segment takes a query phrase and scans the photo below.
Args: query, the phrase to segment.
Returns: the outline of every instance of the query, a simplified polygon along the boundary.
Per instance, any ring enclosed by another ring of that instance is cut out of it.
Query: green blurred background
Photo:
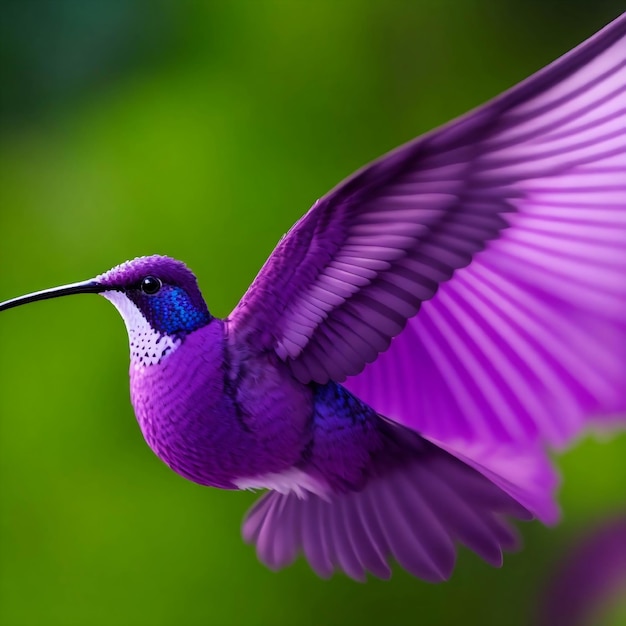
[[[0,300],[32,290],[88,278],[128,258],[154,252],[182,258],[195,270],[213,314],[227,315],[281,235],[323,192],[365,162],[501,92],[584,39],[623,10],[622,1],[473,0],[372,1],[360,0],[192,2],[90,0],[0,1]],[[561,458],[563,524],[549,530],[536,523],[523,525],[525,548],[497,571],[463,550],[451,582],[436,587],[397,571],[390,582],[353,583],[339,574],[329,581],[318,580],[303,562],[277,574],[264,569],[238,535],[241,518],[255,496],[201,488],[176,476],[153,456],[141,438],[128,400],[127,345],[122,321],[110,305],[96,297],[78,297],[33,305],[2,314],[0,322],[0,624],[5,625],[391,624],[532,625],[542,591],[566,549],[584,527],[625,505],[626,437],[582,441]],[[614,603],[595,614],[593,624],[626,624],[626,610]]]

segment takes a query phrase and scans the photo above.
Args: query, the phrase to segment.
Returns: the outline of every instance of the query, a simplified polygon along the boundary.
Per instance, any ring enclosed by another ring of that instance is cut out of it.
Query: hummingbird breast
[[[157,364],[139,367],[131,361],[131,398],[137,419],[145,439],[157,456],[176,472],[188,479],[203,485],[236,489],[239,477],[284,472],[298,462],[308,441],[308,424],[312,416],[312,394],[309,388],[294,381],[284,367],[268,356],[243,357],[227,341],[222,320],[214,319],[209,324],[186,336],[178,347]]]

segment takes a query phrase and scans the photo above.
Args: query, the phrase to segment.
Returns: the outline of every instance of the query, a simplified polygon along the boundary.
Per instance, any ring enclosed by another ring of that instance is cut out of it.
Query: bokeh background
[[[195,270],[213,314],[227,315],[283,232],[324,192],[363,163],[499,93],[574,46],[623,11],[623,1],[470,0],[248,0],[201,2],[146,0],[1,0],[0,11],[0,298],[86,278],[135,255],[161,253],[182,258]],[[141,438],[128,399],[126,336],[121,319],[104,299],[80,296],[3,312],[0,322],[0,625],[69,625],[436,624],[524,625],[537,623],[539,607],[563,556],[586,528],[626,507],[626,437],[584,438],[561,457],[563,523],[551,530],[536,523],[523,525],[524,551],[506,557],[504,569],[494,570],[463,549],[450,583],[433,587],[396,570],[392,581],[357,584],[339,575],[328,581],[318,580],[303,562],[277,574],[264,569],[238,535],[241,518],[255,496],[201,488],[175,475],[154,457]],[[626,590],[593,609],[587,624],[626,625]]]

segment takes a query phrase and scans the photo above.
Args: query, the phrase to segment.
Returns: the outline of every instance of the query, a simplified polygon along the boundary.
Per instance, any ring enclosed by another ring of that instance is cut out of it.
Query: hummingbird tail
[[[447,580],[452,574],[456,555],[455,542],[464,544],[493,566],[502,565],[502,550],[513,551],[520,546],[516,532],[506,521],[507,516],[527,520],[537,517],[547,523],[554,522],[559,513],[551,502],[551,494],[557,482],[555,475],[544,455],[504,449],[489,452],[458,446],[456,450],[421,438],[419,451],[408,464],[375,476],[359,491],[334,494],[327,500],[311,493],[300,499],[295,493],[283,494],[273,491],[263,496],[248,513],[243,525],[243,535],[246,542],[256,544],[258,558],[271,569],[279,569],[290,564],[301,550],[317,575],[329,578],[337,568],[355,580],[365,581],[367,571],[380,578],[390,578],[390,557],[415,576],[433,583]]]

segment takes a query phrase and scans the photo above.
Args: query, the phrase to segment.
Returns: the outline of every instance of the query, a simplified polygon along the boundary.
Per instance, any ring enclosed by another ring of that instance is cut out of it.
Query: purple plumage
[[[301,550],[317,574],[328,576],[337,568],[356,579],[390,576],[390,557],[415,575],[430,581],[447,580],[453,569],[456,542],[463,543],[493,565],[501,564],[502,550],[515,548],[516,537],[504,518],[555,520],[558,513],[552,497],[557,480],[541,446],[563,445],[593,420],[626,410],[626,13],[578,48],[512,90],[466,116],[404,146],[364,168],[318,201],[281,241],[235,310],[225,321],[211,316],[192,273],[179,261],[159,256],[137,258],[91,280],[0,303],[0,311],[27,302],[73,293],[100,292],[118,308],[127,326],[131,350],[131,398],[142,432],[154,452],[178,473],[200,484],[229,489],[269,489],[245,519],[243,533],[269,567],[289,565]]]

